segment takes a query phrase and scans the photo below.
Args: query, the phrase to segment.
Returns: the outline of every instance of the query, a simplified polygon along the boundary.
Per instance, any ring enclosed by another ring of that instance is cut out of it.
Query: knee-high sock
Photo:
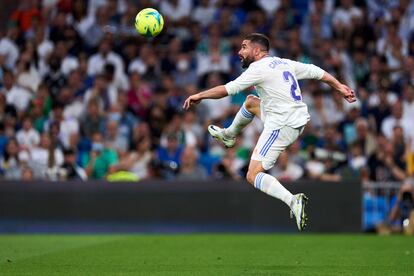
[[[231,125],[226,129],[224,133],[228,136],[231,137],[235,137],[240,133],[242,129],[252,121],[254,117],[254,114],[250,113],[246,108],[244,104],[242,106],[236,115]]]
[[[290,208],[293,197],[293,195],[274,177],[268,174],[262,172],[257,174],[254,183],[254,187],[273,197],[277,198],[281,200],[286,203]]]

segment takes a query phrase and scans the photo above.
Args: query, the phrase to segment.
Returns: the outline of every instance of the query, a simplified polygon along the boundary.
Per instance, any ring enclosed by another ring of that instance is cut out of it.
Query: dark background
[[[17,232],[32,231],[36,232],[85,231],[105,232],[122,231],[130,232],[141,231],[158,232],[156,231],[180,232],[203,231],[207,232],[236,231],[246,232],[251,231],[270,231],[297,232],[295,221],[289,217],[289,209],[280,201],[263,194],[244,182],[227,181],[205,182],[179,182],[147,181],[149,182],[126,183],[88,182],[84,183],[64,182],[35,182],[25,183],[5,182],[0,184],[0,232]],[[310,198],[307,210],[309,221],[309,226],[306,231],[313,232],[361,232],[361,193],[359,183],[346,183],[296,182],[285,184],[293,193],[304,192]]]

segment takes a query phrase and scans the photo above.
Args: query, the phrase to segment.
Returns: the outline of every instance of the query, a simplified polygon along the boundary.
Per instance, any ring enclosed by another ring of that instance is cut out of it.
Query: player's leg
[[[211,124],[208,128],[209,133],[215,138],[222,141],[226,147],[233,147],[235,143],[235,137],[240,133],[242,129],[246,126],[253,120],[254,116],[258,116],[260,119],[260,99],[257,97],[252,95],[248,95],[245,101],[240,109],[236,115],[231,125],[226,129],[221,128]]]
[[[284,146],[279,146],[276,151],[275,144],[279,138],[280,141],[280,130],[274,130],[272,131],[265,128],[259,138],[256,146],[252,154],[246,178],[248,182],[256,188],[270,195],[283,201],[290,207],[293,196],[286,188],[284,188],[276,178],[268,174],[263,172],[272,168],[278,157],[280,152],[284,150]],[[278,141],[280,145],[282,142]]]
[[[249,166],[248,172],[246,177],[249,183],[258,189],[273,197],[280,199],[288,205],[295,216],[299,230],[303,230],[306,224],[306,215],[304,210],[307,200],[306,196],[303,194],[292,195],[277,179],[269,174],[264,172],[272,168],[281,152],[285,150],[289,145],[295,141],[302,131],[302,129],[296,129],[288,127],[285,127],[279,130],[275,130],[271,131],[265,128],[261,135],[253,152]]]
[[[248,172],[246,176],[248,182],[256,188],[267,194],[271,196],[279,199],[286,203],[290,208],[294,196],[274,177],[264,172],[264,168],[262,166],[262,162],[255,160],[251,160],[249,165]]]

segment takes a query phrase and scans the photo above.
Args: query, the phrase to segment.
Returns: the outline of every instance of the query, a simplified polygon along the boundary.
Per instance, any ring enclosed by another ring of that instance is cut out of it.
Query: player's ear
[[[258,55],[259,51],[259,49],[255,44],[253,48],[252,46],[252,51],[254,56]]]

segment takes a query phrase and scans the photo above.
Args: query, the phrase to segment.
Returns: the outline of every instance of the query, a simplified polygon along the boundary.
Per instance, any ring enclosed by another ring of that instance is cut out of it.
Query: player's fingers
[[[184,103],[183,107],[184,109],[188,109],[189,105],[189,99],[187,99]]]
[[[350,97],[345,97],[346,100],[350,103],[357,101],[356,100],[356,98],[352,96]]]

